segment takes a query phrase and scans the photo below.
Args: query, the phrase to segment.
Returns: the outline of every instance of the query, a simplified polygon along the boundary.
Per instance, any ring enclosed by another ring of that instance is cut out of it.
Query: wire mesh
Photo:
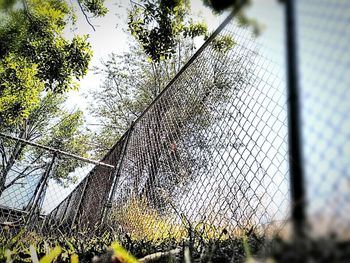
[[[2,156],[1,174],[4,179],[0,196],[0,214],[2,226],[18,229],[25,226],[32,230],[51,232],[58,228],[62,231],[68,231],[81,221],[86,222],[81,226],[88,227],[88,223],[94,224],[98,221],[104,207],[106,194],[110,189],[114,166],[98,162],[95,166],[93,161],[77,156],[76,158],[59,151],[54,151],[26,143],[20,139],[1,136]],[[84,211],[96,212],[93,217],[82,220],[85,214],[78,209],[83,202]],[[111,163],[116,161],[117,156],[111,152],[104,160]],[[93,198],[94,202],[86,203],[87,197]]]
[[[44,225],[48,232],[50,232],[53,226],[59,227],[60,230],[66,232],[72,232],[72,227],[79,229],[92,229],[101,224],[105,210],[108,205],[109,195],[115,175],[115,169],[102,165],[95,165],[93,168],[90,164],[90,172],[80,173],[86,175],[82,181],[73,189],[70,192],[64,199],[60,198],[61,202],[55,205],[53,210],[49,212]],[[116,164],[121,154],[120,151],[123,141],[121,140],[106,156],[102,161],[105,164]],[[58,198],[51,197],[52,200],[57,200]]]
[[[301,105],[303,121],[302,125],[304,154],[304,164],[305,168],[308,205],[308,220],[313,234],[317,236],[326,236],[332,233],[344,239],[349,239],[350,235],[349,196],[350,176],[349,163],[350,121],[349,117],[350,107],[349,100],[350,96],[349,83],[350,48],[348,44],[349,38],[350,2],[344,1],[314,1],[297,1],[298,41],[300,61]]]
[[[189,227],[201,229],[203,238],[211,238],[223,235],[233,237],[249,233],[272,234],[279,232],[289,217],[289,204],[286,96],[284,80],[273,71],[275,64],[259,53],[261,47],[249,29],[239,27],[233,21],[223,29],[208,46],[198,53],[188,66],[136,122],[131,129],[129,139],[113,199],[113,207],[111,211],[111,220],[118,223],[132,238],[151,239],[186,236]],[[222,47],[224,38],[234,40],[233,47]]]
[[[233,20],[222,28],[191,60],[137,120],[101,162],[115,166],[94,165],[62,154],[41,151],[27,144],[26,154],[9,167],[4,186],[11,184],[0,192],[0,217],[2,222],[16,222],[38,226],[49,234],[58,229],[72,233],[74,229],[93,229],[99,226],[121,227],[122,232],[137,240],[184,239],[199,235],[203,240],[226,239],[247,236],[260,236],[262,243],[276,235],[289,236],[290,194],[286,81],[284,73],[286,65],[281,57],[285,50],[275,43],[267,47],[265,42],[255,38],[251,28],[241,27]],[[297,37],[301,94],[303,164],[305,169],[306,211],[310,233],[315,237],[333,235],[344,240],[349,240],[350,219],[349,214],[349,185],[350,171],[348,165],[350,152],[349,99],[349,48],[348,44],[350,5],[343,1],[318,1],[304,0],[296,2]],[[13,149],[18,142],[0,137],[3,149]],[[284,32],[279,28],[279,33],[268,36],[282,42]],[[25,174],[11,185],[12,179]],[[64,188],[64,181],[72,183]]]

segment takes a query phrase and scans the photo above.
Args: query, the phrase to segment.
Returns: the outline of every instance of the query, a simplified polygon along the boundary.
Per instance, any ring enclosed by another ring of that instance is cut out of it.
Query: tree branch
[[[130,3],[138,6],[144,9],[146,9],[144,6],[139,3],[136,2],[132,0],[130,0]]]
[[[1,141],[0,144],[2,155],[2,165],[3,169],[5,169],[5,165],[7,162],[7,156],[5,147],[3,143],[3,141]]]
[[[4,185],[4,189],[6,189],[13,185],[14,184],[20,179],[21,179],[29,175],[35,171],[39,169],[43,168],[43,166],[39,166],[34,168],[33,170],[26,174],[25,174],[27,170],[31,167],[31,165],[38,161],[41,157],[43,155],[38,155],[37,158],[36,158],[21,172],[15,172],[19,173],[10,183],[5,186]]]
[[[31,166],[27,166],[26,168],[9,183],[4,187],[4,190],[10,187],[15,184],[18,180],[30,175],[32,173],[35,171],[40,169],[43,168],[42,166],[36,167],[28,173],[25,173],[29,168]]]
[[[87,22],[92,28],[95,32],[96,30],[94,26],[90,21],[89,18],[86,13],[83,7],[80,2],[80,0],[77,0],[79,7],[81,11],[85,17],[85,18]]]

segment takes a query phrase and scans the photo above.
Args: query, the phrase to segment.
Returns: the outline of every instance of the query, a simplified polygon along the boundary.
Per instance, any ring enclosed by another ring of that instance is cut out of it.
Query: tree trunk
[[[2,172],[1,174],[0,181],[0,197],[4,191],[7,187],[6,186],[6,181],[9,173],[16,161],[19,157],[24,147],[23,143],[19,141],[17,141],[13,149],[10,157],[5,165],[5,167]],[[25,129],[20,132],[19,138],[24,139],[25,139],[26,135],[26,129]]]

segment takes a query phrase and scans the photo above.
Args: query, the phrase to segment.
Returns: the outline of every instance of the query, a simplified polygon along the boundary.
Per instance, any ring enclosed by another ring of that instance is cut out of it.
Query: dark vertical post
[[[105,208],[102,214],[101,223],[101,225],[103,225],[106,219],[108,213],[112,206],[112,199],[116,189],[119,179],[122,166],[124,162],[124,157],[125,157],[130,138],[134,127],[134,123],[132,123],[126,135],[125,141],[122,148],[121,152],[121,156],[118,162],[118,163],[117,167],[114,173],[114,176],[110,192],[109,193],[107,201],[105,205]]]
[[[41,181],[40,187],[38,188],[37,193],[33,201],[33,203],[29,210],[26,226],[28,226],[32,220],[33,215],[36,209],[42,193],[45,188],[45,184],[46,185],[56,158],[58,153],[54,152],[50,162],[45,170],[43,177],[43,178]]]
[[[287,78],[288,100],[288,114],[289,128],[288,132],[289,136],[289,161],[290,171],[291,193],[292,204],[291,205],[291,209],[293,225],[295,235],[300,237],[304,235],[305,221],[305,203],[304,180],[302,161],[301,132],[299,89],[297,42],[296,38],[295,9],[295,0],[286,0],[285,13],[286,47]]]

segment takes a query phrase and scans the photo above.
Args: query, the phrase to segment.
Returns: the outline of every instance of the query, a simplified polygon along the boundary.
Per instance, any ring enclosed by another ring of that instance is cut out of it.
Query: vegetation
[[[63,38],[63,30],[67,25],[67,19],[72,15],[71,11],[65,1],[53,0],[49,1],[33,0],[27,0],[22,8],[14,8],[4,14],[0,24],[0,77],[1,81],[0,106],[0,117],[1,123],[13,126],[23,122],[34,108],[40,104],[40,96],[43,91],[51,91],[58,94],[77,88],[77,84],[73,80],[82,78],[87,72],[89,61],[91,60],[92,52],[85,36],[76,36],[70,41]]]
[[[98,144],[97,154],[100,156],[115,143],[130,126],[131,122],[136,119],[149,104],[164,88],[195,51],[194,38],[207,36],[207,26],[202,22],[194,22],[190,16],[189,1],[184,1],[145,1],[133,2],[129,12],[128,25],[129,31],[137,42],[131,42],[129,51],[121,55],[111,54],[108,60],[99,68],[95,71],[104,78],[102,90],[92,92],[93,99],[98,102],[90,108],[90,112],[102,122],[101,132],[95,136],[95,140]]]
[[[14,237],[7,240],[0,240],[2,245],[0,252],[0,262],[4,261],[10,257],[15,261],[28,262],[34,262],[32,259],[36,257],[42,260],[46,258],[56,259],[57,262],[73,262],[74,258],[78,258],[80,262],[114,262],[113,258],[119,259],[115,262],[163,262],[168,259],[183,262],[221,262],[227,262],[234,256],[239,256],[236,262],[244,262],[246,257],[244,250],[245,237],[239,237],[231,239],[214,238],[204,241],[199,239],[199,236],[195,236],[192,240],[185,238],[177,240],[170,237],[155,240],[133,239],[126,235],[120,235],[112,234],[111,231],[105,231],[95,236],[83,231],[72,237],[62,235],[54,236],[41,235],[34,232],[27,233],[21,232]],[[251,255],[255,255],[261,244],[262,240],[252,236],[247,241]],[[186,251],[190,250],[190,258],[186,259]],[[3,239],[9,234],[5,232]]]
[[[162,60],[166,60],[176,53],[176,48],[181,40],[181,36],[194,38],[202,35],[206,35],[207,31],[206,25],[202,23],[194,23],[189,17],[189,11],[190,9],[188,0],[177,0],[173,1],[157,0],[146,0],[133,5],[129,15],[129,19],[128,23],[131,34],[138,40],[145,52],[153,62],[159,63]]]
[[[0,24],[0,131],[16,136],[23,140],[34,141],[58,149],[85,156],[90,149],[87,143],[90,135],[82,130],[84,119],[81,111],[69,111],[62,109],[66,98],[63,94],[78,87],[77,81],[86,75],[92,55],[92,51],[86,36],[74,36],[70,41],[63,36],[63,31],[74,18],[75,14],[72,7],[65,1],[55,0],[44,1],[40,0],[25,0],[21,1],[9,0],[1,1],[0,10],[1,19]],[[0,164],[0,195],[8,188],[20,183],[22,179],[45,168],[51,158],[50,154],[40,150],[31,148],[20,142],[13,143],[9,140],[1,139],[0,144],[1,159]],[[56,168],[52,175],[60,184],[66,184],[76,179],[68,176],[70,172],[82,164],[74,160],[66,160],[60,159]],[[96,16],[103,16],[107,11],[100,0],[95,1],[85,0],[80,3],[85,12],[89,12]],[[15,170],[17,174],[9,176]]]
[[[98,235],[93,235],[86,231],[79,232],[74,237],[64,235],[50,236],[38,234],[34,232],[24,233],[23,231],[11,238],[8,231],[0,238],[0,262],[9,262],[13,260],[17,262],[37,262],[36,258],[43,262],[102,262],[106,263],[113,262],[129,263],[142,262],[210,262],[216,263],[235,262],[249,263],[258,262],[274,263],[301,262],[347,262],[349,257],[350,243],[337,241],[330,238],[322,239],[307,239],[295,241],[288,241],[279,238],[267,239],[254,233],[237,237],[233,236],[228,238],[213,238],[205,241],[195,235],[191,240],[189,237],[178,240],[171,238],[166,238],[155,240],[132,239],[127,235],[121,235],[110,231],[101,231]]]
[[[41,99],[40,103],[30,114],[24,123],[17,129],[4,127],[0,130],[17,136],[28,141],[34,141],[43,145],[77,154],[85,157],[90,148],[85,142],[89,140],[90,135],[82,130],[83,120],[83,116],[81,111],[67,111],[61,108],[66,98],[62,95],[57,95],[50,92]],[[1,161],[0,159],[1,169],[0,194],[7,189],[20,182],[25,178],[45,169],[52,158],[52,153],[11,140],[2,138],[0,142]],[[51,177],[65,186],[77,178],[69,177],[69,173],[83,164],[75,159],[61,159],[56,160],[55,170],[51,172]],[[14,170],[18,172],[13,176]]]

